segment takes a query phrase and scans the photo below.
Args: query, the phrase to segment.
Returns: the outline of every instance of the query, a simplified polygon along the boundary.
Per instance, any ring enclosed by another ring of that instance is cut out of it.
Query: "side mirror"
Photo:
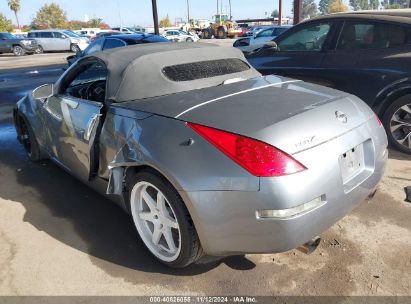
[[[54,95],[54,85],[52,84],[46,84],[41,86],[40,86],[33,90],[32,94],[33,98],[39,100],[43,101],[48,98]]]
[[[276,42],[272,41],[267,42],[265,45],[264,43],[263,49],[269,49],[275,51],[279,51],[279,48]]]

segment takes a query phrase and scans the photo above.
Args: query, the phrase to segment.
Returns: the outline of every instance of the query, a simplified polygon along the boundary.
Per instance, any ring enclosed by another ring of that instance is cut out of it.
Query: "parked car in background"
[[[93,36],[94,38],[101,30],[98,28],[84,28],[80,30],[75,30],[74,32],[80,36],[83,37],[88,37],[90,40]]]
[[[114,31],[118,31],[124,34],[143,34],[143,32],[135,30],[135,29],[128,27],[115,27],[111,29]]]
[[[0,32],[0,53],[12,53],[16,56],[21,56],[27,54],[32,54],[36,51],[38,46],[36,40],[32,39],[24,38],[19,38],[9,33],[5,32]]]
[[[91,38],[90,41],[92,42],[97,39],[100,38],[107,37],[115,35],[123,35],[123,33],[118,31],[110,31],[106,32],[101,32],[96,34],[96,36]]]
[[[87,47],[89,43],[87,38],[82,37],[71,31],[67,30],[51,29],[46,30],[33,30],[28,33],[28,38],[32,38],[36,40],[38,45],[37,52],[41,53],[44,51],[69,51],[77,53],[79,51],[83,50]]]
[[[267,42],[271,40],[272,40],[292,27],[293,26],[287,25],[284,25],[280,26],[272,26],[261,29],[251,37],[247,37],[241,38],[234,42],[232,46],[237,47],[252,46],[261,47]]]
[[[238,34],[238,37],[246,37],[248,34],[249,30],[250,26],[249,28],[248,24],[243,23],[239,23],[238,25],[242,32]]]
[[[262,48],[247,55],[249,62],[258,70],[265,75],[274,74],[296,78],[338,89],[356,95],[372,107],[381,119],[387,133],[390,144],[400,151],[411,154],[411,9],[399,10],[366,11],[359,13],[348,13],[332,15],[315,18],[297,25]]]
[[[27,32],[12,32],[11,34],[18,38],[27,38]]]
[[[264,77],[249,65],[239,50],[202,43],[156,43],[114,49],[96,53],[81,59],[65,72],[55,84],[46,84],[25,95],[17,104],[13,112],[18,137],[32,162],[48,158],[102,194],[116,202],[130,214],[141,240],[156,259],[170,267],[185,267],[199,259],[204,254],[221,256],[251,253],[283,252],[303,245],[307,250],[320,244],[318,235],[344,216],[375,191],[383,173],[388,154],[386,134],[372,110],[358,98],[350,94],[297,80],[275,76]],[[98,211],[94,217],[102,216]]]
[[[165,38],[160,36],[149,34],[133,34],[135,35],[127,34],[122,34],[118,35],[108,36],[102,37],[97,39],[93,42],[84,50],[79,52],[75,55],[68,56],[67,58],[68,66],[70,66],[79,59],[85,56],[87,56],[99,51],[104,51],[104,50],[132,45],[149,43],[166,42],[170,42]]]
[[[262,45],[271,40],[275,38],[291,28],[293,26],[289,25],[280,25],[282,26],[277,25],[279,26],[274,26],[262,29],[256,33],[254,35],[250,40],[249,44],[252,45]]]
[[[196,42],[200,40],[200,39],[197,34],[189,33],[179,30],[168,30],[163,33],[163,36],[170,41],[177,42]]]

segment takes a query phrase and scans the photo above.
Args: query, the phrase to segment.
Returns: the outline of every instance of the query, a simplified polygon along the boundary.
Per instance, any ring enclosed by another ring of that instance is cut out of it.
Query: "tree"
[[[343,0],[336,0],[330,4],[328,8],[328,13],[333,13],[344,12],[348,10],[347,4],[346,6],[342,1]]]
[[[314,0],[303,0],[302,5],[302,15],[303,19],[313,18],[314,17],[318,14],[318,10],[317,5]]]
[[[67,27],[72,30],[80,30],[84,27],[87,27],[87,23],[83,21],[76,20],[72,20],[67,23]]]
[[[95,28],[100,28],[100,26],[102,23],[103,19],[101,18],[94,18],[90,19],[88,23],[90,27]]]
[[[279,16],[279,13],[277,9],[276,9],[271,13],[271,17],[276,18],[280,17]]]
[[[332,0],[320,0],[319,3],[318,8],[321,14],[328,14],[329,12],[329,8],[330,4],[334,1]]]
[[[18,28],[20,28],[18,17],[18,13],[20,10],[20,0],[8,0],[8,5],[10,9],[14,12]]]
[[[167,16],[160,20],[159,25],[162,28],[169,27],[173,26],[172,25],[169,19],[169,18],[168,14]]]
[[[350,0],[350,4],[351,6],[355,11],[360,10],[370,10],[370,9],[374,10],[378,9],[379,5],[379,4],[378,0]]]
[[[379,7],[379,0],[370,0],[369,7],[369,8],[373,10],[377,10]]]
[[[13,26],[12,21],[8,19],[1,13],[0,14],[0,32],[9,32],[13,31]]]
[[[43,29],[48,28],[63,28],[67,27],[67,20],[65,11],[62,10],[59,5],[54,3],[46,4],[42,7],[40,9],[37,13],[35,18],[33,21],[33,28],[41,28]]]
[[[395,9],[404,8],[408,7],[408,0],[383,0],[381,3],[381,4],[384,8],[385,9]]]

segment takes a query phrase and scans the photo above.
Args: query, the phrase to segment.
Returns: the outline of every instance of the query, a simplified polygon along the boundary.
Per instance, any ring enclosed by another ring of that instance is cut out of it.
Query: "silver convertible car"
[[[125,47],[93,54],[78,61],[65,72],[56,83],[39,87],[19,101],[14,111],[14,119],[19,139],[32,161],[49,158],[73,175],[116,202],[130,214],[140,237],[150,252],[161,262],[173,267],[184,267],[199,259],[203,255],[224,256],[236,254],[281,252],[318,243],[318,235],[348,213],[374,191],[382,175],[387,156],[387,138],[381,123],[368,106],[356,97],[342,92],[301,81],[274,76],[263,77],[247,63],[241,52],[233,48],[200,44],[156,44]]]

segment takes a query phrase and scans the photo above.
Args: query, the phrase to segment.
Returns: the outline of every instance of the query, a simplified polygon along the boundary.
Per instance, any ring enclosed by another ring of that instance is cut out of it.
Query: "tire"
[[[219,27],[217,30],[217,38],[219,39],[223,39],[227,38],[227,33],[223,27]]]
[[[33,162],[37,162],[41,160],[42,160],[41,153],[37,140],[31,127],[27,121],[21,116],[19,116],[20,138],[29,159]]]
[[[39,45],[36,49],[35,52],[36,54],[40,54],[44,53],[44,48],[43,50],[42,46]]]
[[[212,35],[212,33],[210,29],[203,29],[202,32],[202,39],[211,39]]]
[[[189,42],[190,43],[195,41],[191,38],[189,36],[186,40],[186,42]]]
[[[24,50],[21,46],[17,45],[13,47],[13,54],[16,56],[21,56],[25,55],[25,51]]]
[[[127,189],[129,189],[129,200],[131,213],[133,221],[142,241],[155,258],[162,263],[170,267],[177,268],[183,268],[193,263],[201,257],[203,252],[197,233],[188,211],[178,193],[168,181],[153,170],[147,169],[139,172],[130,177],[127,182]],[[164,203],[159,205],[158,201],[162,201]]]
[[[72,44],[70,48],[71,52],[72,52],[76,53],[80,51],[80,49],[78,45],[74,44]]]
[[[388,107],[383,115],[383,119],[382,122],[386,131],[389,142],[391,146],[404,153],[411,154],[411,94],[408,94],[401,97],[396,100]]]

